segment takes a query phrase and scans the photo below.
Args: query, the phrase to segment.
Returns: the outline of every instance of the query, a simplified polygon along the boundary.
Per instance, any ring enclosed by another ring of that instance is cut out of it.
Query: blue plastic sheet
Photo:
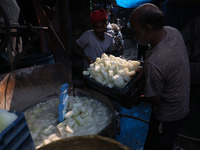
[[[124,8],[133,8],[137,7],[142,4],[147,2],[151,2],[153,0],[116,0],[117,5],[118,5]]]
[[[117,133],[116,137],[116,140],[129,147],[133,150],[138,150],[143,148],[147,133],[149,124],[145,122],[144,121],[149,122],[152,109],[151,108],[151,104],[143,102],[138,105],[133,107],[132,109],[128,109],[121,107],[121,111],[120,112],[122,115],[122,116],[120,119],[120,127],[121,131],[119,135]],[[133,116],[139,118],[141,118],[143,121],[140,120],[128,117],[124,117],[123,118],[123,114]]]

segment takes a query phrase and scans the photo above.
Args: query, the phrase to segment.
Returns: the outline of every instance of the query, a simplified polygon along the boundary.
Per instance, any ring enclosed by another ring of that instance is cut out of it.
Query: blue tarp
[[[119,135],[117,133],[116,138],[116,140],[129,147],[133,150],[138,150],[143,148],[147,133],[149,124],[143,121],[136,119],[135,119],[128,117],[124,117],[123,118],[123,114],[133,116],[139,118],[148,122],[150,118],[151,112],[151,104],[143,102],[142,103],[138,105],[133,107],[132,109],[128,109],[121,107],[121,111],[120,112],[122,115],[122,116],[120,119],[120,127],[121,131]]]
[[[151,2],[153,0],[116,0],[117,5],[124,8],[134,8],[142,4],[147,2]]]

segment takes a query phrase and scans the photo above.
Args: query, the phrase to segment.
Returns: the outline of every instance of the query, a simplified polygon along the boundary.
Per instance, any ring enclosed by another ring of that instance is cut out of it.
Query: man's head
[[[131,25],[131,29],[133,30],[133,33],[136,38],[137,39],[139,44],[144,45],[150,44],[151,41],[153,37],[152,36],[153,31],[157,31],[162,29],[165,23],[164,16],[163,12],[156,6],[152,4],[148,3],[145,3],[134,10],[131,15],[130,21]]]
[[[91,21],[93,25],[94,31],[96,35],[100,40],[104,40],[104,33],[106,30],[107,24],[107,20],[108,18],[105,10],[103,9],[99,9],[101,10],[96,10],[91,13],[90,18]]]

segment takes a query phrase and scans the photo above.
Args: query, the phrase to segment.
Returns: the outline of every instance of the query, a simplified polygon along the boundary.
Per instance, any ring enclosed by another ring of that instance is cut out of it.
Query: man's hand
[[[160,95],[149,97],[145,97],[145,95],[140,95],[139,98],[141,101],[150,102],[157,104],[160,103],[161,99]]]
[[[136,81],[140,81],[138,80],[144,79],[144,71],[142,67],[141,67],[136,70],[135,71],[137,75],[136,79],[134,80]]]

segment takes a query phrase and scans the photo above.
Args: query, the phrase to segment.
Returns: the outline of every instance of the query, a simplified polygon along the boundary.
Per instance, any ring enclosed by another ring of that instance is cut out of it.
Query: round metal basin
[[[70,62],[65,64],[49,64],[30,67],[17,70],[4,74],[0,74],[0,108],[9,110],[14,111],[20,111],[22,112],[32,107],[38,103],[46,101],[56,97],[59,99],[60,92],[60,88],[64,83],[68,83],[69,87],[73,87],[72,83],[71,70],[71,66]],[[78,89],[74,89],[72,93],[78,96],[85,96],[89,98],[93,98],[105,104],[111,112],[113,116],[108,124],[99,134],[100,135],[113,138],[115,137],[115,125],[116,121],[114,115],[114,108],[111,102],[107,97],[100,93],[94,90],[90,89],[80,89],[76,88]]]

